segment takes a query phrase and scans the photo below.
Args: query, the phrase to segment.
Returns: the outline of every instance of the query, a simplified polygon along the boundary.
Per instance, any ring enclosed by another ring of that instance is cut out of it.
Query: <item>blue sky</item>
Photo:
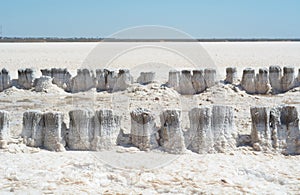
[[[142,25],[158,25],[167,26],[179,29],[197,38],[300,38],[300,0],[294,0],[75,0],[74,0],[0,0],[0,25],[2,25],[3,36],[32,37],[106,37],[115,32],[125,28]]]

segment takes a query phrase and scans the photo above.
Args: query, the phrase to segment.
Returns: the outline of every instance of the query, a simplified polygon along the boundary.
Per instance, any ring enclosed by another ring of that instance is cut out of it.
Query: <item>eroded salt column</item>
[[[299,87],[300,85],[300,69],[298,69],[298,74],[296,78],[295,79],[295,87]]]
[[[199,108],[193,108],[189,113],[190,127],[189,131],[185,134],[186,144],[187,148],[192,151],[198,153],[204,153],[209,152],[209,148],[213,148],[213,135],[211,127],[211,108],[209,107],[203,107]]]
[[[153,82],[155,78],[155,72],[141,72],[139,78],[138,76],[137,82],[143,85],[146,85]]]
[[[23,126],[21,136],[25,139],[26,145],[33,147],[43,147],[44,139],[44,126],[43,113],[39,111],[33,110],[29,111],[27,111],[23,113]]]
[[[272,90],[272,93],[275,94],[280,93],[282,90],[281,83],[282,71],[280,67],[281,66],[270,66],[269,69],[269,79]]]
[[[255,85],[255,89],[257,94],[264,94],[268,93],[270,89],[269,80],[268,69],[262,68],[261,69],[260,67],[259,72],[256,76]]]
[[[9,72],[4,68],[3,68],[0,73],[0,92],[1,92],[6,89],[10,88],[12,83],[11,82],[10,75],[9,77]]]
[[[266,107],[251,107],[250,110],[252,123],[251,136],[252,143],[254,147],[254,149],[259,150],[265,150],[263,151],[269,150],[272,146],[272,134],[270,128],[270,108]]]
[[[120,69],[117,75],[117,78],[116,78],[114,87],[111,89],[114,91],[121,91],[125,90],[131,85],[133,80],[132,81],[132,76],[130,75],[130,71],[127,69]]]
[[[181,127],[181,121],[180,123],[181,117],[181,111],[179,110],[165,110],[161,113],[160,117],[161,123],[161,128],[159,132],[159,136],[160,136],[159,142],[162,147],[166,152],[175,154],[179,154],[184,152],[185,150],[185,146],[183,134]]]
[[[211,123],[214,134],[214,147],[217,152],[223,152],[227,150],[231,150],[235,148],[236,146],[236,137],[235,139],[236,133],[236,129],[234,121],[234,112],[233,107],[229,106],[215,105],[212,108],[212,121]]]
[[[91,71],[87,69],[79,69],[77,70],[77,74],[76,76],[72,78],[70,88],[71,86],[71,92],[75,93],[78,92],[87,91],[95,87],[95,79],[92,71]]]
[[[52,84],[53,78],[52,78],[48,76],[40,76],[42,77],[38,78],[35,86],[35,91],[38,92],[47,92],[49,88],[52,88],[50,87],[54,84]]]
[[[241,84],[241,86],[246,92],[250,94],[254,94],[256,92],[255,87],[255,70],[250,68],[248,68],[243,70],[243,74]]]
[[[285,106],[281,108],[280,113],[280,127],[278,128],[277,137],[278,149],[283,149],[283,153],[288,154],[300,154],[300,141],[299,120],[299,115],[296,107],[294,106]]]
[[[64,147],[65,143],[64,137],[65,129],[65,125],[63,121],[63,114],[59,112],[47,112],[45,113],[44,114],[44,134],[45,132],[44,139],[44,145],[45,149],[52,151],[65,151]]]
[[[172,70],[170,71],[169,72],[168,87],[175,89],[173,90],[179,91],[180,87],[179,89],[180,72],[181,71]]]
[[[237,69],[234,67],[227,67],[226,70],[226,74],[225,83],[232,84],[236,83],[237,81]]]
[[[34,75],[34,70],[29,68],[25,68],[27,69],[19,69],[18,72],[18,86],[23,89],[31,89],[34,85],[35,76]]]
[[[295,86],[295,81],[294,68],[292,67],[284,67],[283,70],[283,75],[281,79],[281,86],[282,92],[285,92],[291,89]]]
[[[105,149],[110,149],[117,144],[117,138],[120,131],[121,119],[121,117],[113,113],[113,111],[109,109],[104,109],[95,112],[95,125],[93,138],[92,143],[92,150],[96,150],[97,151]]]
[[[198,108],[193,108],[189,113],[190,124],[190,128],[186,135],[186,140],[187,148],[197,153],[206,153],[223,152],[233,150],[236,146],[236,129],[234,121],[233,111],[233,107],[227,106],[216,105],[214,106],[205,106]]]
[[[10,136],[9,123],[9,113],[6,111],[0,110],[0,140],[4,140],[4,141],[8,140]]]
[[[141,150],[146,150],[157,147],[158,145],[156,138],[157,136],[157,131],[155,126],[154,117],[150,110],[145,109],[141,108],[137,108],[130,113],[131,117],[131,139],[132,144],[139,148]]]
[[[94,129],[94,113],[88,110],[73,110],[69,112],[69,120],[70,118],[68,136],[67,140],[67,144],[70,149],[77,150],[90,150],[91,148],[91,142],[93,137]]]
[[[180,95],[181,94],[186,95],[190,95],[195,94],[195,91],[192,84],[192,78],[191,71],[189,70],[182,70],[181,73],[179,80]]]
[[[116,71],[112,70],[107,70],[107,73],[106,77],[107,75],[106,82],[107,80],[106,86],[106,90],[110,92],[112,92],[115,88],[116,83],[118,75]]]
[[[215,85],[217,81],[216,78],[216,70],[214,69],[208,68],[204,70],[204,76],[206,85],[206,89],[207,88],[211,87]]]
[[[192,83],[195,93],[199,93],[203,92],[206,88],[206,86],[203,70],[193,70],[192,81]]]
[[[252,127],[251,136],[252,142],[254,149],[259,150],[268,150],[273,149],[278,151],[284,154],[300,154],[300,142],[299,119],[298,109],[294,106],[280,106],[271,109],[266,107],[257,107],[251,108]]]
[[[51,69],[42,69],[41,71],[43,76],[48,76],[52,78],[53,78],[53,84],[55,84],[59,87],[67,91],[71,90],[70,89],[71,81],[71,75],[67,69],[57,68],[53,68]]]
[[[96,88],[98,92],[105,91],[107,90],[107,78],[108,70],[104,69],[97,69],[96,72],[96,77],[97,83]]]

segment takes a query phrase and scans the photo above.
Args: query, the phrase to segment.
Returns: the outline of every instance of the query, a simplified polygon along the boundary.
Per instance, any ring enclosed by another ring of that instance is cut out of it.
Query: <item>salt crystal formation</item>
[[[53,78],[52,78],[48,76],[40,76],[42,77],[38,78],[35,86],[35,91],[38,92],[48,92],[48,90],[52,87],[53,83],[52,85]]]
[[[295,82],[294,69],[293,67],[284,67],[283,70],[283,75],[281,79],[281,92],[285,92],[293,88],[294,88],[296,80]]]
[[[215,106],[206,106],[198,108],[193,108],[189,113],[190,123],[190,127],[189,131],[185,135],[187,148],[197,153],[206,153],[223,152],[233,150],[236,146],[236,128],[234,122],[233,108],[229,106],[213,105]]]
[[[300,154],[300,139],[299,120],[298,109],[294,106],[281,106],[273,108],[261,107],[255,107],[251,108],[252,127],[251,136],[253,147],[257,150],[261,150],[265,151],[270,150],[276,150],[285,154]]]
[[[169,71],[169,73],[168,86],[171,87],[175,90],[179,92],[180,90],[179,85],[179,81],[181,74],[180,76],[180,71],[173,70]]]
[[[58,112],[50,112],[42,113],[38,111],[28,111],[23,114],[23,126],[22,135],[25,140],[26,144],[29,146],[39,147],[43,147],[48,150],[53,151],[64,151],[65,141],[65,137],[64,137],[66,129],[65,125],[63,121],[63,117],[62,113]]]
[[[131,143],[137,147],[141,150],[146,150],[154,148],[158,146],[157,139],[157,131],[154,120],[154,116],[151,112],[150,110],[145,109],[141,108],[137,108],[130,113],[131,117]]]
[[[25,68],[27,69],[19,69],[18,72],[18,87],[22,88],[23,89],[30,89],[34,86],[35,74],[34,70],[29,68]]]
[[[275,94],[280,93],[282,90],[281,83],[282,71],[280,67],[278,66],[270,66],[269,69],[269,78],[270,84],[272,88],[272,93]]]
[[[207,86],[205,84],[205,79],[203,70],[193,70],[192,80],[192,84],[196,94],[205,91],[205,90]]]
[[[93,137],[94,125],[94,113],[88,110],[73,110],[69,112],[70,123],[69,121],[69,129],[67,138],[67,142],[69,149],[76,150],[90,150],[91,146],[90,145],[91,142]]]
[[[48,76],[52,78],[53,78],[53,84],[55,84],[59,87],[67,91],[70,91],[71,85],[71,75],[67,69],[57,68],[53,68],[49,69],[42,69],[41,71],[43,76]]]
[[[137,82],[143,85],[146,85],[154,81],[155,76],[155,72],[141,72],[139,78],[138,76]]]
[[[64,151],[65,141],[64,137],[66,129],[65,125],[63,121],[63,114],[59,112],[47,112],[43,114],[44,122],[44,145],[45,149],[52,151]]]
[[[255,76],[255,70],[250,68],[248,68],[243,70],[243,74],[241,84],[241,86],[247,93],[252,94],[265,94],[269,92],[270,88],[269,79],[268,70],[263,68],[259,69],[258,75],[257,73]]]
[[[112,110],[108,109],[106,109],[102,110],[96,111],[95,116],[95,122],[94,127],[95,127],[93,136],[92,145],[92,150],[96,150],[97,151],[99,150],[110,149],[117,144],[117,138],[120,131],[121,120],[120,116],[114,114]]]
[[[227,68],[226,69],[226,74],[225,83],[231,84],[235,84],[237,81],[237,69],[234,67],[229,67]]]
[[[96,88],[98,92],[101,91],[109,91],[107,92],[121,91],[127,89],[127,88],[131,83],[132,85],[133,80],[132,76],[130,74],[129,70],[125,69],[120,69],[118,72],[116,71],[105,69],[97,69],[96,72],[96,79],[97,83]]]
[[[214,86],[216,83],[216,70],[212,69],[204,69],[204,75],[202,70],[192,70],[194,71],[186,70],[182,70],[181,72],[177,71],[170,71],[169,74],[168,86],[173,88],[181,94],[184,95],[190,95],[197,94],[202,92],[207,88]]]
[[[205,69],[204,72],[204,77],[206,88],[208,88],[214,86],[216,83],[216,71],[215,69],[207,68],[209,69]]]
[[[91,89],[95,87],[95,81],[94,77],[93,72],[87,69],[78,69],[77,71],[77,75],[71,79],[70,90],[73,93],[81,92],[90,90]]]
[[[11,81],[9,74],[9,72],[4,68],[3,68],[0,73],[0,92],[1,92],[6,89],[10,88],[12,84]]]
[[[270,74],[269,76],[270,84],[272,88],[272,93],[274,94],[283,93],[299,85],[299,82],[297,78],[295,78],[294,72],[294,68],[290,67],[284,67],[283,70],[283,74],[282,76],[282,71],[280,67],[278,66],[270,66],[269,69]]]
[[[185,147],[184,139],[183,134],[181,127],[181,111],[179,110],[166,110],[161,113],[160,118],[162,126],[161,127],[159,131],[159,135],[160,139],[159,138],[159,143],[166,152],[176,154],[180,154],[184,152],[186,148]]]
[[[261,69],[260,67],[259,72],[256,76],[255,85],[255,93],[260,94],[265,94],[269,92],[270,88],[269,82],[269,78],[268,69],[262,68]]]
[[[6,111],[0,110],[0,140],[4,140],[4,141],[8,140],[10,136],[9,125],[9,113]]]
[[[23,113],[23,123],[22,136],[25,140],[25,142],[28,146],[35,147],[43,147],[44,139],[44,122],[43,113],[39,111],[27,111]]]

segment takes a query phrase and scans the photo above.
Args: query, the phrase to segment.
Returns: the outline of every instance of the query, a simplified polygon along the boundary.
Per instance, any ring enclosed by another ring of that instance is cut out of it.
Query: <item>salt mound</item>
[[[42,77],[38,78],[36,83],[35,90],[37,92],[55,93],[64,93],[64,90],[60,88],[56,85],[51,82],[53,82],[53,78],[52,78],[48,76],[40,76]]]

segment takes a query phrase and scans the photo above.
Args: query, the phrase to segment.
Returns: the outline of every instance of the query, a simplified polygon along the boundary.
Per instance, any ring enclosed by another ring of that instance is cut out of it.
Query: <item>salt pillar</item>
[[[45,134],[44,141],[44,146],[47,150],[56,151],[64,151],[65,140],[64,139],[64,131],[65,125],[63,122],[63,114],[59,112],[48,112],[44,114],[44,130]]]
[[[93,136],[94,124],[94,113],[88,110],[73,110],[69,112],[70,123],[69,121],[69,130],[68,134],[67,143],[69,148],[75,150],[90,150],[90,144],[92,140]]]
[[[23,113],[23,121],[22,136],[26,141],[26,145],[33,147],[43,147],[44,141],[44,124],[43,113],[39,111],[38,111],[30,110],[32,111],[27,111]]]
[[[265,94],[270,90],[269,79],[268,70],[264,68],[260,68],[262,69],[259,69],[259,73],[256,76],[255,85],[256,93],[259,94]]]
[[[181,127],[180,116],[181,118],[181,111],[179,110],[164,110],[160,116],[161,124],[162,125],[160,131],[160,141],[159,139],[160,144],[165,151],[169,153],[178,154],[183,153],[185,150],[185,146],[183,134]]]
[[[147,150],[158,146],[156,138],[157,134],[157,132],[155,126],[154,117],[150,110],[145,109],[141,108],[137,108],[130,113],[131,117],[131,134],[132,144],[138,147],[139,149],[143,150]]]
[[[208,88],[214,86],[216,83],[216,70],[214,69],[212,69],[208,68],[210,69],[205,69],[204,72],[204,76],[206,84],[207,89]]]
[[[192,84],[195,92],[197,94],[202,92],[206,89],[206,85],[204,75],[203,70],[193,70],[192,80]]]
[[[241,84],[242,88],[248,93],[250,94],[254,94],[256,92],[255,87],[255,73],[254,69],[248,68],[243,70],[243,74]]]
[[[155,78],[155,72],[141,72],[139,78],[138,76],[137,82],[143,85],[146,85],[153,82]]]
[[[237,69],[234,67],[227,67],[226,70],[226,74],[225,83],[232,84],[236,83],[237,81]]]
[[[280,67],[278,66],[270,66],[269,69],[269,79],[272,90],[272,93],[275,94],[280,93],[282,90],[281,83],[282,71]]]
[[[121,117],[113,113],[113,111],[109,109],[104,109],[102,110],[96,111],[95,116],[95,127],[93,139],[92,144],[92,150],[96,150],[97,151],[105,149],[110,149],[117,144],[117,138],[120,131],[121,121]]]

